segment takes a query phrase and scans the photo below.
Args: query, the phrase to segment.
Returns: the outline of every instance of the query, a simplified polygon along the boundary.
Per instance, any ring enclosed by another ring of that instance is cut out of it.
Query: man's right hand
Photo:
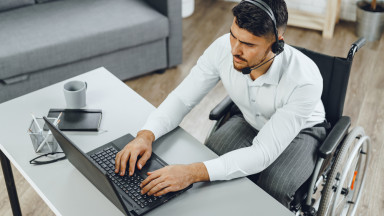
[[[129,175],[132,176],[134,172],[136,163],[139,170],[146,164],[147,160],[151,157],[152,151],[152,144],[155,139],[154,135],[151,131],[147,130],[143,130],[138,132],[136,138],[126,145],[121,151],[116,154],[115,163],[115,173],[120,173],[121,176],[125,175],[126,169],[127,164],[129,159]],[[142,157],[137,161],[138,156]]]

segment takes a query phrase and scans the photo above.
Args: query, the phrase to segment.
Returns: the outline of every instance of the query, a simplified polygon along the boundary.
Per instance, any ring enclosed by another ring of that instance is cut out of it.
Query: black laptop
[[[144,195],[140,193],[140,183],[147,177],[146,172],[159,169],[167,165],[167,164],[154,153],[141,170],[136,169],[133,176],[126,175],[122,176],[114,173],[115,166],[114,161],[116,153],[122,149],[129,142],[135,138],[132,135],[128,134],[87,153],[84,153],[55,126],[44,117],[46,123],[70,162],[112,202],[120,211],[127,215],[142,215],[161,205],[192,187],[192,185],[178,192],[172,192],[159,197]]]

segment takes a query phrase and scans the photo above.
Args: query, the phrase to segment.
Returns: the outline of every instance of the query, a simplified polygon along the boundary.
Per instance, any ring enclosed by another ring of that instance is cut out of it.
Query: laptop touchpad
[[[143,174],[147,174],[147,172],[152,172],[161,168],[165,166],[163,165],[158,161],[154,158],[150,158],[145,165],[142,170],[142,171]]]

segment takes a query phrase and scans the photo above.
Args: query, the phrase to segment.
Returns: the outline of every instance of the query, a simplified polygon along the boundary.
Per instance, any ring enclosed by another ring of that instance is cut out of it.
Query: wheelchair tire
[[[369,145],[370,141],[369,137],[365,136],[364,130],[360,127],[356,127],[346,137],[336,157],[336,159],[327,177],[326,183],[322,193],[319,209],[317,215],[322,216],[346,216],[344,215],[352,216],[355,214],[356,208],[360,199],[362,190],[364,185],[369,157]],[[355,166],[352,165],[356,159]],[[352,172],[350,172],[350,168],[353,168]]]

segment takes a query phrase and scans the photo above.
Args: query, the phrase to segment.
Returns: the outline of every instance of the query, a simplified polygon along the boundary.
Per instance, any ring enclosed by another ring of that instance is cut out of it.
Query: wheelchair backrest
[[[342,115],[346,93],[352,63],[353,62],[345,58],[329,56],[299,47],[295,47],[314,61],[317,65],[320,71],[323,78],[323,90],[321,98],[322,102],[323,102],[326,114],[326,119],[331,123],[332,127]]]

